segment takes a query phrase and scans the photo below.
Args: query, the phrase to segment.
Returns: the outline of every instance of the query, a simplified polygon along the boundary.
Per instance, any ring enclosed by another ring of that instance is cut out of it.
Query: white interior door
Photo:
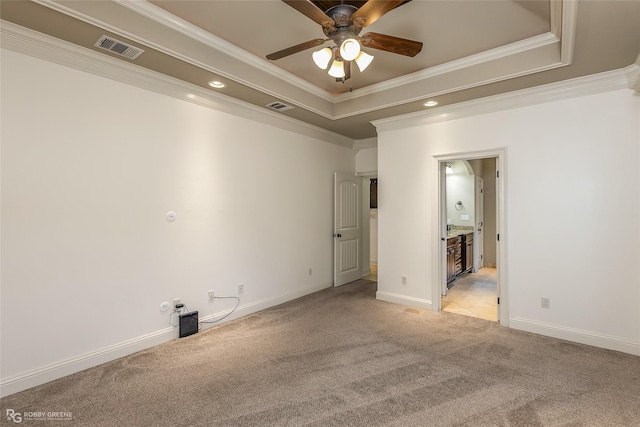
[[[475,176],[475,218],[474,243],[473,254],[474,252],[473,271],[476,272],[484,266],[483,248],[484,248],[483,238],[484,234],[484,192],[483,185],[484,181],[482,177]]]
[[[361,179],[353,175],[335,172],[334,178],[334,286],[339,286],[360,279],[362,275],[361,257],[362,245],[362,228],[360,211],[361,199]]]

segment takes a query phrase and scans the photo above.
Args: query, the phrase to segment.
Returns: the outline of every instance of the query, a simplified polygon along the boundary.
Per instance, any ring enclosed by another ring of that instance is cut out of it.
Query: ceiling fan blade
[[[335,23],[333,19],[328,16],[320,9],[310,1],[306,0],[281,0],[284,2],[323,27],[325,28],[329,28],[333,27]]]
[[[402,38],[381,34],[369,32],[360,37],[360,39],[362,46],[412,57],[416,56],[422,50],[423,43]]]
[[[370,25],[386,13],[395,8],[404,2],[404,0],[396,0],[392,1],[388,0],[369,0],[352,15],[352,19],[363,18],[365,19],[361,20],[361,26],[365,27]]]
[[[326,39],[314,39],[282,50],[277,52],[271,53],[265,57],[269,60],[277,60],[290,55],[296,53],[318,46],[326,42]]]

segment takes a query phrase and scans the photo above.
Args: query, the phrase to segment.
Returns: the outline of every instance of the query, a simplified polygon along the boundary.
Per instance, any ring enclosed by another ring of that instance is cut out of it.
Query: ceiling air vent
[[[144,50],[127,44],[111,37],[104,35],[93,45],[102,49],[107,50],[118,55],[123,56],[129,59],[134,60],[142,54]]]
[[[294,107],[283,103],[278,101],[265,105],[267,106],[265,107],[281,112],[286,111],[294,108]]]

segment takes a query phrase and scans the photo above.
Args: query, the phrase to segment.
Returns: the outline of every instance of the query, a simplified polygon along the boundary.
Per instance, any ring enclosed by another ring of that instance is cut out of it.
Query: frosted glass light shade
[[[360,52],[355,59],[355,61],[360,71],[361,72],[365,70],[367,68],[374,58],[374,56],[368,54],[363,51],[360,51]]]
[[[333,54],[332,49],[328,47],[325,47],[313,53],[312,57],[315,63],[319,68],[324,69],[328,67],[329,63],[332,58]]]
[[[341,78],[345,77],[344,66],[344,65],[343,61],[335,60],[334,60],[328,73],[331,76],[337,78]]]
[[[353,60],[357,57],[360,52],[360,43],[355,39],[351,38],[345,40],[340,47],[340,55],[344,60],[349,61]]]

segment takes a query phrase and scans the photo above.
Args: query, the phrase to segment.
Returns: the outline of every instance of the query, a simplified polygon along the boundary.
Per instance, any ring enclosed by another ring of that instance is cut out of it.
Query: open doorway
[[[496,239],[500,221],[499,196],[500,188],[498,178],[499,156],[489,156],[483,157],[455,157],[439,160],[440,186],[439,209],[440,213],[439,217],[441,233],[441,282],[439,287],[438,306],[443,311],[494,321],[500,321],[500,298],[501,293],[498,266],[499,253]]]
[[[368,212],[368,217],[365,217],[365,221],[368,221],[369,229],[368,239],[369,245],[368,258],[369,272],[362,278],[376,282],[377,282],[378,252],[378,221],[377,198],[377,177],[367,177],[367,183],[369,186],[369,197],[368,206],[364,206]]]

